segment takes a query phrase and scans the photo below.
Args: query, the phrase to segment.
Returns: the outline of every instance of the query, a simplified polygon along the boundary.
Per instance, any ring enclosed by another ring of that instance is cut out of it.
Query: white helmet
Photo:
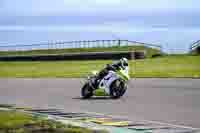
[[[126,58],[121,58],[120,60],[122,67],[124,67],[128,66],[128,59]]]

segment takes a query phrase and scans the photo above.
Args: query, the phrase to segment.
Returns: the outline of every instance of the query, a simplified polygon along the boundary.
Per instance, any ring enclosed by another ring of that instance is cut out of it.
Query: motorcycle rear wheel
[[[93,96],[93,90],[89,84],[90,83],[86,83],[82,88],[81,90],[81,94],[83,99],[87,99]]]

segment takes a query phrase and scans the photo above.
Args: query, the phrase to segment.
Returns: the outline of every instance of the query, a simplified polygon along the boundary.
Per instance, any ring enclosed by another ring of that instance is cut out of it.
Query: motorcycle
[[[127,89],[127,84],[129,80],[130,79],[128,70],[129,70],[128,66],[123,67],[125,68],[120,67],[118,70],[114,71],[110,70],[107,75],[103,77],[96,87],[93,84],[98,73],[97,71],[93,71],[90,77],[89,75],[85,83],[82,88],[81,91],[82,98],[86,99],[90,98],[95,95],[96,96],[99,94],[97,93],[102,93],[99,95],[109,96],[112,98],[118,98],[122,97],[125,93]]]

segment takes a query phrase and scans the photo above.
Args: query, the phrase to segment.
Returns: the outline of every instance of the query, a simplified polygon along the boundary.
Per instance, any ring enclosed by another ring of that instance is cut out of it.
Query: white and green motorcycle
[[[93,87],[92,82],[93,84],[98,73],[97,71],[93,71],[91,76],[88,77],[86,82],[82,88],[81,91],[82,98],[86,99],[91,97],[94,96],[109,96],[113,98],[119,98],[124,95],[127,89],[127,84],[129,79],[130,79],[128,70],[129,70],[128,66],[127,66],[123,68],[120,67],[120,69],[115,71],[109,71],[107,75],[103,78],[102,78],[97,87]]]

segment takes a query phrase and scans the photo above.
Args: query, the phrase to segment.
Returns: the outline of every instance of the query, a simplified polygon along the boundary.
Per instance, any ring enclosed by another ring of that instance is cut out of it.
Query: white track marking
[[[141,119],[138,121],[142,121],[152,123],[163,125],[167,125],[173,127],[181,128],[195,130],[200,130],[200,128],[195,128],[187,126],[172,124],[158,121],[154,121]],[[102,113],[92,112],[84,111],[80,111],[84,113],[99,115],[111,117],[116,118],[124,118],[128,119],[126,117],[115,115],[107,115],[106,113],[106,115]],[[1,110],[9,110],[11,109],[1,108],[0,109]],[[79,113],[80,113],[80,112],[76,112]],[[26,112],[25,110],[24,112]],[[75,113],[74,111],[73,113]]]
[[[200,130],[200,128],[195,128],[187,126],[172,124],[163,122],[155,121],[141,119],[140,121],[142,121],[152,123],[163,125],[167,125],[173,127],[181,128],[195,130]],[[88,113],[93,114],[106,116],[116,118],[123,118],[123,116],[111,115],[106,115],[101,113],[91,112],[85,111],[85,113]]]

